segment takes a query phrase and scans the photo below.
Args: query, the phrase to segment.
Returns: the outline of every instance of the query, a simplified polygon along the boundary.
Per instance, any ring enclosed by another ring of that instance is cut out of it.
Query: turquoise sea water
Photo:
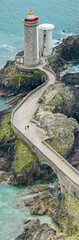
[[[72,61],[69,65],[69,67],[65,70],[60,73],[60,77],[62,77],[64,74],[72,72],[71,73],[79,72],[79,62],[74,62]]]
[[[51,219],[45,215],[45,216],[38,217],[40,216],[31,216],[29,212],[28,208],[25,207],[23,203],[23,199],[28,198],[34,195],[29,195],[29,188],[27,187],[19,186],[19,187],[8,185],[5,183],[1,183],[0,186],[0,240],[12,240],[17,236],[23,231],[23,226],[24,226],[22,221],[23,219],[27,219],[32,218],[30,219],[39,218],[41,222],[41,223],[46,222],[48,222],[49,225],[53,227],[58,231],[58,227],[57,226]],[[18,205],[19,203],[19,207]]]
[[[13,98],[3,97],[0,96],[0,111],[4,110],[9,108],[10,106],[8,103],[8,101],[12,99]]]
[[[53,37],[54,41],[60,39],[67,37],[69,35],[74,34],[78,34],[79,32],[79,0],[59,0],[61,1],[55,0],[42,0],[39,1],[35,0],[28,0],[30,1],[22,0],[1,0],[0,3],[0,67],[4,65],[6,63],[7,59],[13,59],[18,50],[23,49],[23,45],[24,45],[23,41],[24,35],[23,22],[22,24],[23,18],[25,18],[26,17],[28,12],[30,8],[34,11],[35,15],[39,15],[39,24],[47,22],[55,25],[55,29],[53,31]],[[65,33],[62,31],[65,30]]]

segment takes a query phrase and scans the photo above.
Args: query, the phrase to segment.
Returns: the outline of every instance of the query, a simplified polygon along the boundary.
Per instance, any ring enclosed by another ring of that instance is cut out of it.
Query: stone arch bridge
[[[45,132],[34,124],[31,120],[34,113],[38,107],[38,99],[47,88],[50,84],[54,84],[55,80],[55,76],[53,73],[46,69],[44,69],[44,71],[48,76],[48,80],[36,89],[34,90],[25,97],[22,101],[14,110],[12,114],[11,120],[11,124],[13,129],[18,136],[20,138],[24,140],[35,154],[38,156],[40,162],[48,164],[54,171],[58,177],[60,184],[61,189],[61,193],[63,193],[67,190],[69,194],[76,194],[76,196],[79,196],[79,172],[75,169],[62,157],[50,147],[49,146],[44,139],[46,138]],[[25,125],[29,125],[29,129],[25,130]],[[39,69],[43,71],[43,65],[38,67],[40,68]]]

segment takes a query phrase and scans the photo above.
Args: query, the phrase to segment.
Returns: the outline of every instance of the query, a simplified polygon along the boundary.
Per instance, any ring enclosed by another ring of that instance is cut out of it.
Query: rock
[[[41,200],[42,201],[39,200],[34,202],[36,203],[32,206],[30,206],[29,211],[30,209],[30,214],[35,215],[44,215],[45,214],[47,209],[46,208],[43,201]]]
[[[79,85],[79,72],[75,73],[68,73],[64,75],[61,79],[62,82],[66,84],[65,85],[71,86],[75,86]]]
[[[59,153],[64,157],[66,157],[69,153],[71,150],[74,143],[74,132],[78,125],[75,119],[71,118],[68,118],[64,115],[60,113],[56,113],[56,114],[49,112],[45,112],[43,109],[42,113],[40,110],[37,114],[36,118],[40,123],[40,125],[49,137],[51,137],[49,141],[48,141],[51,147],[52,147]]]
[[[57,181],[53,183],[53,185],[56,189],[60,190],[60,186],[59,181]]]
[[[30,219],[24,219],[22,220],[23,224],[27,224],[28,223],[32,220]]]
[[[4,94],[6,96],[13,96],[19,93],[23,93],[26,92],[26,94],[30,91],[38,86],[44,82],[47,77],[45,73],[37,69],[38,70],[29,70],[29,73],[27,69],[25,72],[19,70],[17,66],[16,66],[14,61],[8,61],[4,68],[0,70],[0,89],[3,95]],[[27,93],[26,91],[27,88]]]
[[[52,194],[47,191],[45,192],[44,192],[39,196],[33,197],[28,199],[24,199],[24,202],[25,206],[28,206],[30,211],[30,214],[38,215],[42,215],[46,214],[46,213],[48,209],[48,204],[52,198]]]
[[[50,186],[46,184],[38,184],[40,185],[35,185],[33,186],[31,191],[29,193],[31,194],[40,192],[50,189]]]
[[[66,238],[66,234],[62,232],[60,234],[59,232],[56,236],[56,240],[59,239],[63,239],[64,240]]]
[[[22,240],[26,239],[31,240],[34,238],[34,240],[38,240],[41,239],[46,240],[44,239],[48,240],[53,239],[54,236],[56,236],[56,231],[52,228],[48,226],[50,225],[46,224],[40,224],[40,223],[39,219],[35,220],[32,220],[28,225],[24,227],[24,231],[26,231],[20,235],[16,238],[14,239],[17,240]]]
[[[75,167],[75,166],[79,165],[79,131],[78,129],[75,133],[75,141],[71,151],[68,155],[66,159],[67,161]]]
[[[0,171],[0,182],[7,181],[8,181],[9,176],[10,178],[11,173],[10,172]]]
[[[53,53],[53,57],[48,59],[50,60],[49,61],[47,65],[48,66],[56,73],[57,79],[58,81],[59,79],[60,72],[68,68],[68,65],[70,61],[73,61],[78,62],[79,60],[79,35],[75,35],[77,36],[71,36],[67,38],[62,40],[62,43],[61,43],[57,46],[54,48]]]
[[[63,86],[65,87],[62,87],[60,91],[58,91],[54,98],[51,99],[51,101],[49,101],[49,103],[51,107],[51,109],[53,113],[57,113],[59,112],[64,114],[68,117],[74,117],[79,123],[79,89],[78,89],[75,87]],[[69,80],[65,77],[67,76],[63,76],[62,80],[63,78],[66,85],[66,79]],[[73,79],[72,77],[72,81],[73,82]],[[66,75],[68,75],[67,73]],[[72,85],[74,84],[72,83]]]
[[[62,44],[61,45],[61,56],[68,61],[79,61],[79,53],[78,55],[79,51],[79,35],[75,35],[77,36],[71,36],[66,39],[64,39]]]

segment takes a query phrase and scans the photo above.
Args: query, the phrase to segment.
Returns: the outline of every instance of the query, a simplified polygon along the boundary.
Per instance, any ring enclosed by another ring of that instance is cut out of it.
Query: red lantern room
[[[30,10],[28,13],[27,19],[26,17],[27,22],[37,21],[39,19],[38,16],[34,16],[34,13]]]

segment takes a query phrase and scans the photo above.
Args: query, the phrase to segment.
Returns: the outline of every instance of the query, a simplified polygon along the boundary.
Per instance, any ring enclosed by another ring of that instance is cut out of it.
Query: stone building
[[[23,68],[29,68],[34,67],[38,65],[39,65],[39,60],[41,56],[46,56],[46,57],[51,55],[52,53],[52,30],[54,27],[54,25],[50,24],[45,24],[37,25],[39,24],[39,20],[38,16],[35,16],[33,12],[30,10],[27,17],[23,20],[24,28],[24,51],[22,51],[16,54],[15,61],[19,66],[23,66]]]

